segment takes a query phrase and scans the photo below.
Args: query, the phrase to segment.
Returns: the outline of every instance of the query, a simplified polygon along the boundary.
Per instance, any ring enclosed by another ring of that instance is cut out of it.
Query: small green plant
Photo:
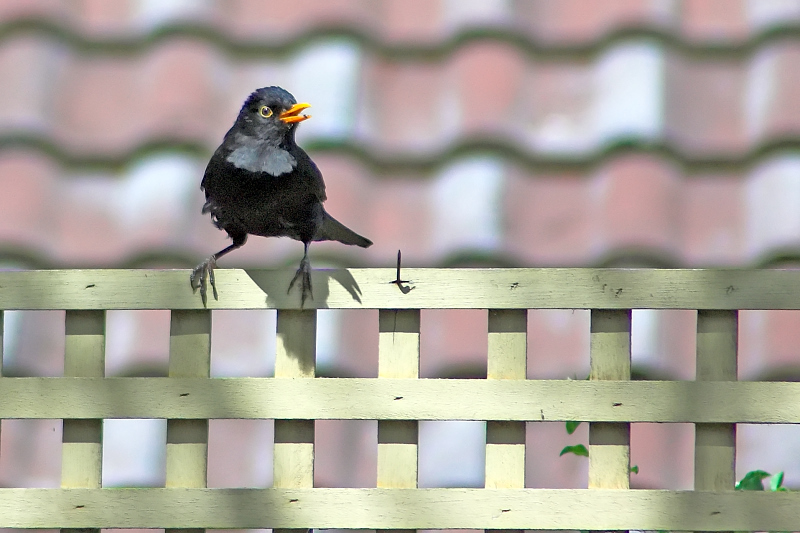
[[[763,482],[766,478],[771,478],[769,485],[769,491],[780,492],[788,492],[788,489],[782,486],[785,472],[781,471],[774,475],[762,470],[754,470],[749,472],[739,481],[735,484],[735,489],[738,490],[764,491],[765,489]]]
[[[576,445],[566,446],[560,451],[559,457],[569,453],[580,456],[588,457],[589,455],[588,449],[582,444],[578,444]]]
[[[558,456],[562,456],[569,453],[580,456],[588,457],[589,453],[588,449],[582,444],[573,445],[564,447]],[[576,430],[581,423],[576,421],[566,421],[566,430],[568,434],[572,435]]]
[[[575,445],[569,445],[564,447],[559,454],[560,457],[566,454],[573,454],[579,456],[589,457],[589,451],[585,445],[581,444],[577,444]],[[567,421],[565,424],[567,433],[572,435],[581,423],[577,421]],[[630,472],[637,474],[639,473],[639,468],[637,464],[629,468]]]
[[[771,478],[768,490],[774,492],[787,492],[790,490],[782,486],[785,472],[781,471],[773,475],[763,470],[754,470],[747,473],[741,480],[736,483],[735,488],[737,490],[762,491],[766,490],[763,483],[766,478]],[[787,533],[789,532],[780,532]]]

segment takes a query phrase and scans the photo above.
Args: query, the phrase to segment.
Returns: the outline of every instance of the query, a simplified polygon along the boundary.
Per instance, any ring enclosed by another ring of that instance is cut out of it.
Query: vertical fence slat
[[[203,488],[207,485],[208,419],[198,420],[167,420],[166,487]],[[211,312],[206,310],[172,310],[171,314],[169,360],[169,377],[201,377],[206,378],[210,376],[211,325]],[[203,531],[187,529],[167,529],[165,533],[177,533],[183,531]]]
[[[63,420],[62,447],[62,465],[61,488],[100,488],[102,484],[102,420],[84,420]],[[105,311],[66,311],[65,320],[65,344],[64,377],[103,377],[105,373]],[[99,531],[99,529],[87,529],[82,531]]]
[[[379,361],[378,378],[419,379],[420,349],[420,310],[379,310]],[[377,488],[418,488],[418,421],[378,421]]]
[[[488,344],[487,379],[511,379],[524,380],[527,376],[527,310],[490,310],[488,312]],[[486,434],[485,479],[485,488],[516,489],[525,488],[525,422],[487,421]]]
[[[737,381],[738,311],[727,311],[699,310],[697,318],[696,381]],[[736,424],[695,424],[695,490],[705,490],[722,491],[733,490],[735,485],[735,456]]]
[[[488,346],[487,379],[526,379],[527,335],[527,310],[488,310]],[[510,422],[488,421],[486,434],[485,488],[524,488],[525,480],[525,422]]]
[[[592,310],[591,315],[591,338],[590,342],[591,366],[591,380],[630,380],[630,354],[631,310]],[[629,489],[630,471],[630,423],[589,423],[589,488],[616,489]]]
[[[314,484],[314,445],[315,429],[313,420],[275,420],[275,437],[273,463],[273,486],[279,488],[312,488]],[[275,378],[314,378],[316,362],[316,332],[317,314],[315,310],[279,310],[277,317],[277,343],[275,369]],[[275,533],[300,532],[306,530],[274,529]]]
[[[3,376],[3,352],[4,340],[4,320],[5,318],[3,310],[0,310],[0,378],[4,377]],[[0,419],[0,442],[2,439],[2,419]],[[0,454],[3,454],[2,449],[0,449]]]

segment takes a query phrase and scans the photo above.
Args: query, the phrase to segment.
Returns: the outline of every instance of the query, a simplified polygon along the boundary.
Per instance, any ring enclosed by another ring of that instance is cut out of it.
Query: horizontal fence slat
[[[800,382],[715,382],[539,380],[374,379],[360,378],[315,379],[257,378],[0,378],[0,418],[72,419],[77,418],[259,419],[476,420],[642,422],[745,423],[800,423]]]
[[[305,308],[366,308],[389,309],[472,308],[518,309],[525,308],[610,309],[800,309],[800,270],[606,269],[576,268],[520,269],[403,269],[403,277],[411,281],[405,285],[413,289],[403,291],[390,282],[396,278],[395,269],[313,270],[314,299],[305,303]],[[0,271],[0,310],[18,309],[202,309],[201,297],[190,289],[188,270],[89,270]],[[222,269],[214,271],[220,300],[208,299],[210,309],[259,309],[266,308],[299,309],[300,301],[295,292],[286,293],[294,271]]]
[[[139,488],[135,489],[0,489],[0,527],[31,528],[82,527],[123,528],[285,528],[432,529],[437,528],[514,529],[621,529],[722,531],[727,530],[793,530],[800,521],[800,492],[776,493],[751,491],[707,492],[643,490],[524,489],[184,489]]]

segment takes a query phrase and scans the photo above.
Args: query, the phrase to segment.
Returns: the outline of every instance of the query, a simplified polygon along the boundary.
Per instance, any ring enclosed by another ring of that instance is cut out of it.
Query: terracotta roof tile
[[[450,126],[457,107],[446,97],[447,78],[443,76],[441,66],[435,63],[425,64],[392,61],[369,58],[364,67],[364,79],[361,87],[366,113],[361,117],[359,135],[368,142],[395,151],[431,151],[440,148],[446,135],[453,132]]]
[[[5,2],[0,3],[0,21],[4,22],[26,17],[39,17],[43,18],[65,16],[69,10],[66,3],[56,0],[10,0]]]
[[[58,199],[58,191],[59,181],[58,170],[54,164],[36,153],[25,151],[7,151],[0,154],[0,189],[12,193],[0,195],[0,211],[3,215],[0,219],[0,240],[5,243],[23,244],[45,250],[50,248],[49,235],[55,222],[53,208]]]
[[[758,136],[754,141],[772,138],[778,138],[797,135],[800,131],[800,111],[795,104],[800,96],[800,43],[786,42],[763,49],[754,60],[750,69],[748,99],[746,108],[753,116],[751,131]]]
[[[453,116],[446,118],[456,123],[460,135],[479,135],[486,136],[498,133],[512,133],[516,128],[518,112],[516,108],[524,94],[527,69],[525,58],[519,50],[505,44],[486,42],[473,44],[459,50],[453,57],[448,77],[449,99],[456,99],[457,107]]]
[[[602,251],[625,247],[653,247],[670,252],[680,250],[680,184],[678,170],[645,156],[632,156],[614,160],[608,163],[594,179],[593,193],[597,208],[598,236]]]
[[[733,175],[716,174],[695,176],[684,180],[681,186],[683,208],[681,228],[683,235],[683,253],[687,265],[732,265],[741,264],[747,261],[747,223],[744,208],[746,200],[741,181],[741,176]]]
[[[592,247],[596,237],[595,226],[599,223],[592,214],[593,207],[587,179],[576,173],[567,173],[543,175],[529,175],[518,170],[506,181],[504,189],[503,222],[505,248],[512,257],[518,257],[523,265],[538,266],[564,266],[584,264],[591,261]]]
[[[277,40],[291,37],[315,27],[327,25],[346,25],[356,27],[374,23],[374,13],[377,4],[364,0],[334,0],[322,2],[311,0],[297,0],[288,5],[281,1],[235,0],[224,4],[224,9],[219,3],[211,19],[218,22],[231,37],[260,40]]]
[[[441,0],[430,1],[426,0],[387,0],[380,3],[376,9],[382,38],[390,42],[395,41],[417,42],[434,41],[439,39],[443,9]]]
[[[672,56],[667,60],[665,82],[665,123],[667,139],[688,156],[699,156],[703,154],[730,154],[745,151],[750,147],[745,116],[745,94],[748,78],[742,61],[691,60]]]
[[[668,27],[672,24],[677,2],[673,0],[648,1],[640,0],[608,0],[601,2],[589,0],[534,0],[529,2],[519,2],[517,8],[520,19],[530,24],[535,35],[547,42],[566,44],[584,43],[601,38],[612,31],[628,27]]]
[[[705,41],[740,41],[747,37],[749,28],[745,0],[684,0],[681,4],[681,28],[683,33],[692,40]]]

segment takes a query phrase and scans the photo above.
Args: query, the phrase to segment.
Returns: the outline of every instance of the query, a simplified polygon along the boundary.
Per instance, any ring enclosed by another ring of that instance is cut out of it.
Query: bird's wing
[[[217,148],[207,164],[200,186],[201,190],[205,192],[206,199],[209,199],[209,186],[213,189],[215,180],[218,176],[220,164],[224,159],[228,152],[222,145]]]
[[[295,146],[295,150],[292,150],[292,155],[297,159],[298,163],[296,169],[300,173],[308,188],[308,191],[316,197],[319,202],[323,202],[327,199],[325,190],[325,186],[322,174],[317,166],[302,148]]]

